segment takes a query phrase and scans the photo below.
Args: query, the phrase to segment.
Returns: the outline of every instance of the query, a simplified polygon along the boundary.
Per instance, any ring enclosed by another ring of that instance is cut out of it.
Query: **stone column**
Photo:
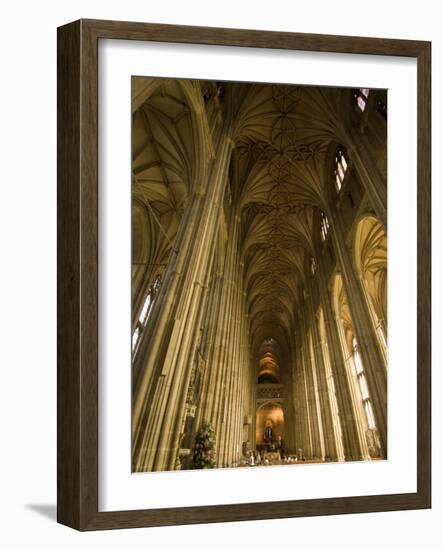
[[[193,332],[190,338],[190,346],[188,356],[189,360],[188,367],[183,378],[184,381],[182,386],[178,391],[179,398],[175,408],[175,418],[173,424],[173,430],[170,435],[170,449],[167,456],[167,461],[165,468],[170,470],[175,469],[176,459],[178,456],[181,438],[183,434],[188,405],[187,404],[188,391],[191,376],[197,357],[197,352],[201,337],[201,327],[203,318],[207,305],[208,286],[213,266],[216,249],[216,242],[215,238],[210,247],[210,253],[211,257],[205,279],[205,283],[202,287],[202,294],[198,308],[198,312]]]
[[[334,439],[336,446],[337,461],[344,461],[345,457],[343,448],[341,423],[339,415],[339,410],[336,395],[336,386],[331,365],[330,353],[324,318],[323,309],[322,305],[320,305],[320,311],[322,311],[322,324],[321,321],[321,317],[318,310],[317,320],[318,324],[318,335],[320,339],[319,348],[319,352],[322,355],[330,405],[334,435]]]
[[[223,443],[221,443],[221,430],[223,421],[226,393],[226,367],[225,355],[228,349],[235,294],[234,281],[234,272],[236,252],[234,244],[236,240],[235,234],[238,225],[232,213],[233,220],[229,224],[229,234],[222,278],[221,280],[222,286],[220,290],[220,304],[214,340],[208,362],[208,367],[212,373],[207,389],[207,396],[201,412],[202,418],[211,422],[214,427],[217,441],[217,466],[221,466]]]
[[[300,351],[300,365],[301,369],[300,373],[301,377],[300,383],[301,381],[302,402],[304,411],[305,427],[305,431],[304,450],[304,454],[310,458],[314,457],[316,449],[315,438],[316,433],[314,430],[312,415],[312,410],[311,395],[309,389],[309,378],[307,374],[307,359],[305,353],[305,338]]]
[[[306,319],[307,309],[305,308],[301,317],[301,321],[303,337],[303,345],[301,350],[305,372],[306,390],[312,445],[312,458],[323,458],[323,452],[321,443],[322,427],[322,419],[318,405],[314,377],[314,358],[311,354],[308,329]]]
[[[296,454],[297,450],[300,446],[299,442],[301,441],[301,416],[300,411],[299,382],[298,384],[299,376],[295,351],[296,347],[296,341],[291,345],[290,354],[290,365],[292,382],[291,380],[292,406],[292,415],[293,419],[292,432],[292,443],[293,453]]]
[[[291,359],[291,353],[288,360],[290,365],[288,377],[289,379],[286,384],[285,405],[285,441],[287,454],[294,454],[296,450],[295,433],[295,418],[294,401],[295,397],[294,392],[294,380],[292,368],[293,363]]]
[[[226,132],[209,175],[209,184],[201,187],[203,194],[193,196],[183,233],[178,240],[176,248],[176,259],[171,264],[168,283],[161,294],[161,304],[150,324],[153,333],[150,339],[145,368],[135,389],[133,415],[134,435],[136,440],[142,440],[139,450],[138,469],[145,470],[163,470],[170,461],[171,446],[175,436],[173,426],[178,414],[180,418],[185,411],[177,410],[177,404],[182,404],[179,394],[187,387],[185,382],[189,379],[192,365],[191,348],[195,325],[198,321],[199,306],[209,265],[211,247],[206,244],[213,243],[219,223],[219,211],[227,181],[227,176],[232,142]],[[149,386],[155,384],[153,391],[149,392]]]
[[[295,418],[297,430],[296,443],[296,452],[301,448],[306,456],[311,456],[312,452],[312,447],[307,397],[305,376],[304,367],[301,350],[301,339],[297,337],[296,370],[295,382],[296,398],[296,414]]]
[[[330,460],[335,461],[337,458],[337,449],[330,400],[324,361],[317,323],[316,315],[314,309],[311,288],[308,292],[307,304],[309,315],[311,332],[314,363],[316,367],[316,372],[318,380],[318,389],[323,427],[324,446],[325,460]]]
[[[168,448],[172,441],[171,455],[175,454],[177,450],[172,443],[178,440],[180,421],[184,413],[185,407],[185,398],[190,377],[192,355],[185,354],[185,350],[189,348],[188,340],[193,341],[191,327],[195,318],[194,315],[199,306],[201,290],[190,294],[187,314],[182,313],[181,318],[185,320],[184,332],[187,332],[187,338],[182,339],[186,348],[179,350],[176,360],[182,364],[182,368],[177,372],[182,375],[171,379],[171,386],[174,390],[170,398],[164,422],[154,467],[159,470],[164,469],[163,456],[167,454]],[[194,266],[195,271],[201,279],[209,273],[208,257],[213,249],[219,225],[219,213],[222,203],[227,180],[227,173],[230,160],[231,142],[228,138],[220,145],[219,162],[215,163],[214,172],[209,180],[211,185],[218,189],[218,193],[214,195],[213,203],[209,205],[209,213],[202,232],[198,237],[201,241]],[[169,468],[173,467],[169,457]],[[193,267],[193,264],[189,263],[189,268]],[[202,285],[197,279],[196,284]],[[174,432],[169,431],[174,426]],[[183,305],[183,310],[187,306]]]
[[[342,227],[340,217],[336,213],[331,221],[330,229],[336,254],[341,271],[357,340],[366,376],[382,450],[385,457],[387,452],[387,372],[385,366],[384,357],[373,324],[369,310],[359,282],[355,273],[353,262],[343,237]]]
[[[200,402],[196,412],[196,425],[198,426],[204,421],[209,420],[210,416],[210,409],[212,405],[213,398],[212,394],[216,379],[217,371],[214,367],[213,361],[214,347],[215,341],[219,326],[219,320],[224,310],[222,301],[223,291],[223,279],[221,271],[217,271],[215,277],[213,284],[213,298],[209,306],[208,317],[209,325],[205,330],[204,346],[206,361],[206,367],[202,383]]]
[[[234,215],[230,225],[229,238],[231,241],[232,265],[232,270],[230,274],[229,283],[231,286],[231,316],[228,320],[226,339],[220,361],[224,376],[223,414],[221,419],[220,440],[219,447],[220,459],[224,466],[229,466],[228,462],[229,458],[229,447],[231,432],[231,424],[235,421],[232,416],[237,387],[238,366],[237,350],[239,322],[239,304],[242,291],[240,276],[240,266],[238,254],[238,244],[240,220],[239,215]]]
[[[206,362],[206,366],[201,380],[199,401],[195,417],[197,426],[203,421],[206,412],[207,404],[208,388],[210,385],[213,377],[214,369],[209,368],[213,347],[217,326],[217,320],[219,316],[221,302],[222,274],[218,264],[212,276],[210,287],[210,297],[205,314],[204,328],[201,347]],[[216,253],[217,257],[220,255],[220,247],[217,245]]]
[[[228,464],[232,465],[237,463],[241,453],[242,436],[244,423],[246,390],[245,386],[246,372],[245,373],[246,365],[244,358],[244,330],[243,332],[245,306],[244,302],[243,281],[243,272],[244,264],[240,262],[238,281],[239,286],[238,291],[237,320],[237,328],[234,345],[235,347],[235,361],[237,374],[234,380],[234,398],[231,417],[230,427],[229,446],[227,456],[227,460]]]
[[[330,295],[325,277],[319,264],[317,271],[318,282],[324,315],[324,319],[329,345],[331,368],[335,382],[336,396],[339,414],[342,436],[343,449],[346,461],[361,460],[365,458],[362,448],[361,436],[354,407],[350,382],[346,370],[345,358],[343,352],[334,314],[331,304]]]

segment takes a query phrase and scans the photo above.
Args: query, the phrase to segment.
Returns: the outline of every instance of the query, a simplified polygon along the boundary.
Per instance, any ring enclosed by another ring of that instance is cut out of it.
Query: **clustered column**
[[[184,414],[185,398],[193,361],[194,344],[201,317],[201,303],[204,298],[207,275],[210,271],[213,249],[205,243],[213,243],[218,230],[219,213],[226,186],[232,142],[226,129],[220,141],[219,152],[207,175],[207,185],[197,186],[202,191],[195,194],[188,209],[186,223],[182,223],[183,232],[176,237],[175,256],[169,263],[159,299],[163,306],[155,310],[156,316],[151,319],[150,327],[149,350],[142,374],[134,389],[133,426],[135,465],[135,470],[160,470],[173,468],[178,450],[181,423]]]
[[[238,462],[242,450],[244,418],[252,415],[250,396],[253,392],[250,365],[248,331],[248,318],[246,312],[246,302],[243,287],[243,274],[244,264],[240,261],[239,246],[240,217],[233,210],[228,226],[227,249],[222,273],[219,277],[216,291],[219,297],[216,309],[210,312],[213,320],[207,351],[207,360],[208,368],[203,382],[202,397],[196,416],[197,424],[207,421],[214,427],[217,441],[216,448],[216,456],[217,466],[231,466]]]
[[[387,372],[385,364],[385,358],[380,348],[378,339],[360,283],[356,275],[353,262],[343,236],[342,223],[339,214],[335,214],[331,221],[331,233],[343,279],[347,298],[353,321],[355,333],[367,378],[368,387],[373,404],[375,418],[380,440],[382,452],[386,457],[387,449]]]
[[[324,314],[324,319],[328,341],[328,347],[330,354],[330,366],[335,383],[336,397],[338,407],[343,449],[345,460],[349,461],[358,460],[364,458],[362,450],[362,435],[360,431],[355,412],[354,399],[351,389],[351,383],[346,369],[344,353],[343,352],[337,327],[337,322],[334,315],[331,303],[330,294],[325,277],[321,269],[317,270],[317,278],[320,294],[320,298]]]
[[[308,293],[307,302],[308,316],[310,320],[312,349],[312,367],[315,371],[317,378],[318,393],[322,420],[324,444],[324,456],[325,460],[337,460],[337,444],[335,438],[330,400],[324,361],[316,316],[314,309],[312,292],[310,288]]]

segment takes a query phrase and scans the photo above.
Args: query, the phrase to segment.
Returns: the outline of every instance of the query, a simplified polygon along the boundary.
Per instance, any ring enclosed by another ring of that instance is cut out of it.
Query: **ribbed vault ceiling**
[[[133,198],[139,207],[143,207],[150,226],[154,227],[145,242],[150,242],[152,248],[150,255],[158,259],[167,256],[174,239],[192,187],[194,175],[194,158],[196,154],[196,139],[192,122],[191,109],[178,82],[173,80],[158,81],[159,82],[149,97],[133,114]]]
[[[294,317],[301,294],[310,258],[315,255],[318,210],[326,210],[324,186],[326,175],[327,158],[331,145],[339,141],[338,135],[342,126],[342,94],[337,94],[337,89],[272,85],[249,85],[238,115],[236,147],[232,161],[232,187],[240,205],[242,225],[242,251],[246,268],[246,288],[253,348],[257,351],[262,342],[270,336],[286,350],[292,335]]]
[[[259,355],[265,342],[272,338],[271,353],[275,356],[286,353],[293,336],[294,318],[299,304],[310,259],[314,254],[318,231],[318,211],[328,209],[325,198],[329,191],[330,151],[344,140],[343,121],[349,110],[351,92],[347,96],[339,89],[280,85],[228,83],[223,85],[224,102],[230,101],[230,113],[234,112],[233,138],[235,142],[230,169],[230,184],[233,206],[241,217],[241,253],[245,268],[245,279],[252,349]],[[198,81],[175,81],[171,79],[140,79],[134,91],[133,173],[134,221],[134,242],[135,255],[145,262],[157,262],[167,258],[188,200],[197,179],[196,168],[200,156],[207,165],[211,138],[201,138],[201,129],[197,135],[195,113],[204,109],[206,83]]]

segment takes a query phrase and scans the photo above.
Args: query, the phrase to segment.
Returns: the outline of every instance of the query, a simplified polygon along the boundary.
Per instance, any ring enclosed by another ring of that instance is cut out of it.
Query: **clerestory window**
[[[368,88],[359,88],[355,90],[354,89],[353,96],[355,101],[357,105],[362,112],[365,111],[370,91]]]
[[[325,241],[327,237],[329,231],[330,225],[327,217],[325,213],[321,211],[320,220],[320,232],[322,240]]]
[[[343,148],[339,148],[336,153],[334,161],[334,180],[337,192],[339,192],[343,184],[348,168],[348,164],[345,150]]]

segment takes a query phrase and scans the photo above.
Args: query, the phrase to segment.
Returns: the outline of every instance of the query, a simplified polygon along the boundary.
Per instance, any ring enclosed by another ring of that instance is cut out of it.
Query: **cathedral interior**
[[[387,90],[381,90],[133,77],[132,90],[132,470],[138,472],[195,468],[195,443],[203,426],[209,426],[215,442],[207,464],[217,468],[385,459],[387,455]]]

